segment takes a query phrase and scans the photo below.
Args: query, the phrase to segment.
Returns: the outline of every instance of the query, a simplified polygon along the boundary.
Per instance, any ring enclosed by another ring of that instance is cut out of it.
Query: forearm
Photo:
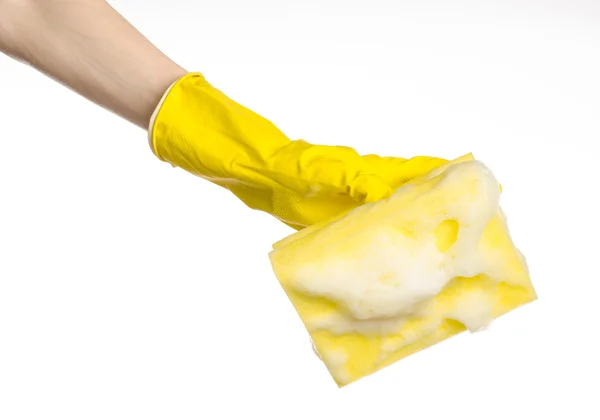
[[[0,48],[19,60],[25,62],[101,106],[146,129],[152,112],[168,86],[187,72],[161,52],[103,0],[0,0],[0,26],[4,27],[0,35]]]

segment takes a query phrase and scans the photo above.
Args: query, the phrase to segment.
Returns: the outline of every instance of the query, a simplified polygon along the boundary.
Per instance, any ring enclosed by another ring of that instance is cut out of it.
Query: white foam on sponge
[[[341,251],[325,255],[320,260],[303,263],[295,269],[293,286],[303,293],[325,297],[342,306],[350,316],[312,320],[320,327],[338,333],[351,330],[380,330],[384,324],[417,313],[455,277],[471,277],[483,272],[485,259],[479,245],[484,230],[499,209],[499,184],[489,169],[477,160],[451,165],[435,187],[412,197],[410,205],[396,208],[376,223],[371,223],[362,231],[349,235]],[[455,318],[470,329],[480,328],[491,321],[491,311],[485,308],[485,298],[477,306],[470,303],[471,310],[454,313]],[[447,221],[454,221],[447,226],[457,228],[456,234],[451,243],[440,249],[435,230]],[[390,207],[405,194],[415,194],[412,186],[400,188],[387,202]],[[358,220],[364,213],[376,208],[364,206],[354,210],[345,218]],[[322,234],[323,241],[327,241],[327,235]]]

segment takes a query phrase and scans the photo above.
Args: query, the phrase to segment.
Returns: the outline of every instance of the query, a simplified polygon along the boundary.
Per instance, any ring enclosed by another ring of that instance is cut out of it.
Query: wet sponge
[[[495,318],[536,298],[524,258],[512,243],[499,203],[501,188],[487,166],[467,155],[410,182],[399,189],[388,199],[364,205],[296,233],[275,244],[270,258],[275,274],[310,334],[315,347],[339,387],[372,373],[400,359],[465,330],[475,331],[485,328]]]

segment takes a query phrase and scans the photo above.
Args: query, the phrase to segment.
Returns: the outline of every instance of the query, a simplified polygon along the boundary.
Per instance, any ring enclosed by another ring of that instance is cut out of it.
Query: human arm
[[[89,99],[149,131],[150,146],[158,158],[229,190],[249,207],[269,213],[295,229],[301,229],[367,202],[376,201],[386,197],[410,179],[444,163],[443,159],[424,157],[408,159],[361,155],[349,147],[316,145],[300,140],[291,140],[268,120],[239,104],[214,87],[199,73],[188,73],[163,54],[138,32],[104,0],[0,0],[0,49],[34,67]]]
[[[151,114],[168,87],[187,72],[158,49],[104,0],[0,0],[0,50],[22,62],[26,63],[92,101],[142,128],[147,130]]]

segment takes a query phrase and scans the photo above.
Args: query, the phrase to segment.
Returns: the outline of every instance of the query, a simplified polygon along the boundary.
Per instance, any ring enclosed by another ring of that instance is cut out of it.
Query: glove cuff
[[[150,119],[148,129],[148,141],[150,148],[155,156],[162,161],[165,161],[157,152],[156,144],[154,134],[153,136],[157,117],[166,99],[173,88],[178,84],[188,78],[200,75],[201,77],[202,74],[195,72],[191,72],[181,77],[169,86],[161,98],[159,102],[153,112]]]

